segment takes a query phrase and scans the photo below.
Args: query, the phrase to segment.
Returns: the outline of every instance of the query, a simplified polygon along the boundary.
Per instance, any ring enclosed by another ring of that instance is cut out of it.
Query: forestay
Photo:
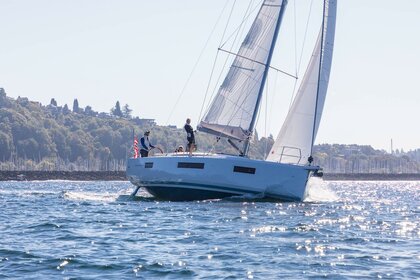
[[[320,33],[308,67],[298,91],[284,123],[272,148],[267,158],[268,161],[272,161],[286,163],[305,163],[307,158],[311,155],[314,141],[318,130],[326,96],[331,68],[335,30],[336,14],[336,0],[325,1],[323,26]]]
[[[232,64],[225,79],[219,89],[211,105],[198,126],[199,130],[220,136],[227,137],[239,140],[246,140],[252,133],[251,123],[255,111],[258,110],[257,105],[259,92],[262,86],[264,74],[270,57],[270,51],[272,43],[276,36],[276,26],[282,10],[288,1],[280,0],[265,0],[259,11]]]

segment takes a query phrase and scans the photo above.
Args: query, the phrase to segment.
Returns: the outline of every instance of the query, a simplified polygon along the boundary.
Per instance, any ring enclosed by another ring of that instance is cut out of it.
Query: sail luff
[[[248,130],[249,132],[253,133],[258,112],[266,80],[270,66],[271,61],[280,28],[286,6],[288,1],[284,0],[281,4],[281,7],[275,29],[267,60],[265,64],[265,68],[260,86],[256,104],[254,110],[253,116]],[[244,146],[243,155],[247,156],[250,142],[249,136],[245,141]]]
[[[317,87],[316,99],[314,111],[314,119],[312,133],[310,151],[310,156],[312,156],[313,152],[313,147],[315,139],[317,118],[319,93],[320,89],[321,70],[323,58],[323,48],[321,47],[319,58],[318,82]],[[325,20],[327,4],[328,0],[324,0],[323,11],[323,15],[321,33],[321,46],[323,46],[324,38],[325,24]]]
[[[324,22],[323,29],[324,39],[323,37],[322,47],[320,55],[322,55],[322,60],[320,60],[320,66],[318,88],[317,108],[315,112],[314,126],[314,130],[313,138],[311,143],[311,147],[313,147],[319,127],[327,92],[332,62],[333,49],[334,45],[335,33],[336,18],[337,4],[337,0],[325,0],[325,7],[324,5],[325,12],[323,20]]]

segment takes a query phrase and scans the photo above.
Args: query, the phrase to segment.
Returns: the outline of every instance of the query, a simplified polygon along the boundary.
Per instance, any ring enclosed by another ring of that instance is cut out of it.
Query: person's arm
[[[156,147],[152,145],[148,137],[147,138],[148,144],[150,148],[154,148]]]

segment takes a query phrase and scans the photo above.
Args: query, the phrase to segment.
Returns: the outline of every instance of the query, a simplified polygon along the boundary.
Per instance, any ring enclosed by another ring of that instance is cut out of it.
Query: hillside
[[[0,88],[0,170],[124,170],[127,156],[131,153],[131,147],[133,139],[133,132],[140,135],[147,129],[151,130],[151,141],[160,147],[166,152],[173,152],[180,144],[185,146],[186,138],[184,130],[179,128],[159,126],[155,124],[154,120],[132,117],[127,104],[122,111],[118,101],[111,113],[99,113],[94,111],[90,105],[80,109],[76,98],[71,111],[66,104],[60,107],[53,98],[50,104],[45,106],[40,103],[21,97],[14,99],[7,97],[4,90]],[[235,152],[225,143],[216,141],[212,136],[197,132],[198,149],[202,151],[229,152]],[[257,158],[262,158],[267,139],[260,139],[251,149],[250,156]],[[272,140],[267,143],[271,146]]]
[[[67,104],[59,106],[54,98],[46,105],[24,98],[13,99],[7,96],[5,90],[0,87],[0,170],[78,170],[82,171],[91,170],[124,170],[126,158],[130,155],[133,136],[133,131],[140,136],[145,129],[151,129],[151,141],[159,146],[166,152],[171,152],[180,144],[185,145],[186,137],[182,128],[155,125],[154,120],[132,117],[129,105],[125,105],[121,110],[118,100],[115,107],[111,109],[111,113],[95,112],[91,106],[80,108],[76,98],[71,111]],[[412,151],[390,154],[380,150],[375,150],[371,146],[328,144],[316,145],[314,151],[315,163],[323,166],[325,171],[331,173],[420,173],[420,149]],[[224,141],[216,141],[215,137],[202,133],[197,133],[198,150],[231,153],[236,152]],[[254,158],[263,159],[273,143],[273,137],[263,138],[255,139],[251,145],[250,156]]]

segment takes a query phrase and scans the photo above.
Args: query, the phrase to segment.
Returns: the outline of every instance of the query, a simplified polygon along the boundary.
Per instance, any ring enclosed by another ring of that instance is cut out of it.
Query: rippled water
[[[312,183],[309,200],[303,203],[279,203],[240,198],[195,202],[158,202],[144,193],[133,199],[129,195],[133,188],[128,182],[91,182],[50,181],[46,182],[0,182],[0,278],[5,277],[30,279],[89,279],[102,277],[108,279],[138,278],[143,279],[248,279],[310,278],[349,279],[354,278],[413,279],[420,278],[420,182],[328,182],[316,181]]]

